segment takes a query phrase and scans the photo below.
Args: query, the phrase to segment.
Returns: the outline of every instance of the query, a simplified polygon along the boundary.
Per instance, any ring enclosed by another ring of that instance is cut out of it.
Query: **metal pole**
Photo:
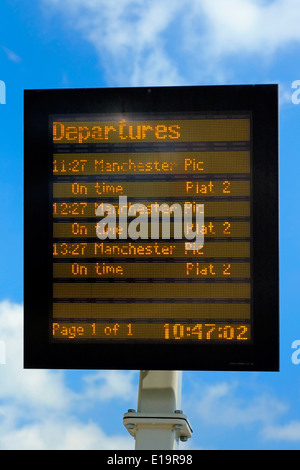
[[[138,403],[138,407],[137,411],[131,410],[124,414],[123,420],[124,424],[129,432],[135,439],[135,450],[175,450],[178,446],[179,440],[184,441],[191,437],[192,431],[191,427],[186,417],[181,410],[182,371],[156,371],[144,370],[140,372]]]

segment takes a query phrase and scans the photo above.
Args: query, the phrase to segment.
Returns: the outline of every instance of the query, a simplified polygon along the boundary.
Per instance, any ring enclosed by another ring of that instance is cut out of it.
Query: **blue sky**
[[[180,445],[182,449],[300,449],[300,366],[292,362],[292,343],[300,338],[300,309],[299,190],[300,153],[299,138],[300,110],[299,95],[292,84],[300,78],[300,0],[166,0],[33,0],[25,2],[18,0],[2,0],[0,8],[0,79],[6,84],[6,103],[0,105],[0,340],[5,346],[5,364],[0,364],[0,449],[134,449],[134,442],[122,424],[123,413],[137,406],[138,371],[74,371],[22,370],[23,237],[23,90],[39,88],[66,88],[173,85],[200,85],[278,83],[280,87],[280,249],[281,371],[277,373],[183,372],[182,408],[191,421],[194,432],[188,443]]]

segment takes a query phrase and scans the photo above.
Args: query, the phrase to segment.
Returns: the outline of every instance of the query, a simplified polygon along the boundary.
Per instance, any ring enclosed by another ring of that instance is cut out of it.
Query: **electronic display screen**
[[[28,265],[25,294],[25,367],[84,368],[274,370],[278,369],[277,238],[277,91],[275,86],[240,87],[191,87],[124,89],[26,91],[25,96],[25,252]],[[256,109],[258,97],[270,103],[272,110],[268,127]],[[216,91],[223,94],[221,102],[213,98]]]

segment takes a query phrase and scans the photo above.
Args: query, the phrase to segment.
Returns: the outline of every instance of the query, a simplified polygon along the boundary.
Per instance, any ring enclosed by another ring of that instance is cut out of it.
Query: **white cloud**
[[[110,450],[114,449],[116,450],[133,449],[133,441],[129,437],[117,436],[108,437],[95,423],[84,423],[73,420],[58,421],[51,418],[42,422],[37,421],[31,424],[3,432],[0,424],[0,431],[2,435],[0,439],[0,449],[7,450]]]
[[[228,0],[225,2],[222,0],[204,0],[195,4],[201,6],[197,17],[205,15],[207,27],[206,32],[206,44],[211,54],[220,56],[224,54],[229,55],[233,53],[257,53],[263,55],[275,52],[279,48],[286,46],[287,43],[300,40],[299,22],[300,18],[300,9],[298,0],[276,0],[267,3],[259,0]],[[194,23],[198,21],[194,17]]]
[[[0,304],[0,340],[5,346],[5,364],[0,364],[0,449],[8,450],[23,449],[43,450],[50,449],[64,449],[68,450],[79,449],[85,450],[96,449],[120,449],[133,448],[134,442],[124,429],[124,434],[107,435],[96,421],[83,417],[93,406],[97,406],[97,414],[103,416],[106,412],[107,400],[113,400],[117,397],[132,406],[131,400],[134,396],[133,373],[106,371],[95,373],[82,371],[82,391],[74,391],[67,383],[66,373],[62,371],[40,370],[23,370],[23,306],[3,300]],[[120,411],[120,422],[122,425],[122,415]],[[105,402],[102,409],[101,401]]]
[[[282,403],[277,399],[271,396],[258,392],[249,399],[244,396],[241,388],[238,383],[231,383],[223,382],[212,385],[204,385],[202,395],[196,406],[197,413],[203,421],[214,425],[230,427],[243,426],[253,423],[259,423],[264,426],[270,424],[280,415],[287,410],[286,405]]]
[[[22,306],[4,300],[0,304],[0,339],[6,345],[6,364],[0,366],[0,450],[49,450],[62,449],[71,450],[80,449],[84,450],[103,449],[111,450],[134,449],[134,440],[127,433],[122,424],[122,415],[126,410],[125,404],[133,408],[137,402],[137,371],[79,371],[76,386],[67,380],[66,371],[24,370],[22,366],[22,324],[23,310]],[[214,384],[203,384],[197,375],[197,383],[193,385],[197,393],[189,392],[185,397],[185,411],[194,429],[194,436],[188,447],[193,449],[197,441],[197,428],[201,425],[226,429],[245,428],[250,424],[258,425],[261,429],[261,437],[266,440],[296,442],[300,441],[300,421],[293,421],[281,426],[277,425],[278,419],[288,411],[287,405],[269,393],[264,393],[253,385],[250,391],[248,383],[246,389],[239,383],[222,382]],[[121,431],[108,435],[104,426],[116,430],[118,423],[108,422],[112,417],[112,410],[118,414]],[[101,426],[96,420],[101,420]]]
[[[14,401],[36,408],[43,406],[54,408],[67,407],[69,399],[63,381],[63,374],[60,372],[54,372],[43,370],[23,370],[23,309],[21,305],[15,304],[8,301],[4,301],[0,303],[0,339],[4,342],[5,346],[6,364],[0,367],[0,399],[6,399],[13,396]]]
[[[62,2],[55,0],[41,0],[43,6],[47,8],[47,12],[61,12],[69,28],[81,32],[83,38],[91,44],[95,49],[112,85],[144,86],[149,85],[178,85],[206,79],[214,83],[233,79],[231,67],[221,66],[225,58],[247,59],[249,55],[261,56],[266,63],[279,50],[300,41],[300,9],[298,0],[215,0],[127,0],[66,0]]]
[[[289,404],[277,398],[271,390],[263,391],[261,386],[256,383],[253,375],[253,382],[242,383],[237,380],[233,381],[224,381],[211,384],[200,382],[191,384],[191,395],[186,397],[186,402],[188,406],[187,415],[189,415],[189,410],[193,410],[190,417],[194,431],[196,434],[200,425],[199,435],[202,428],[207,429],[226,429],[228,432],[234,430],[248,433],[250,429],[256,428],[257,436],[264,442],[268,441],[287,442],[291,443],[300,442],[300,421],[294,420],[282,425],[276,423],[290,412]]]
[[[104,400],[104,401],[117,399],[122,401],[127,400],[132,401],[132,403],[137,403],[137,392],[136,387],[133,386],[133,379],[136,375],[135,371],[130,372],[109,370],[110,371],[98,371],[85,376],[83,379],[87,387],[86,391],[86,395],[89,399],[98,400]]]
[[[266,439],[286,441],[292,442],[295,441],[300,441],[300,421],[293,421],[285,425],[279,426],[274,426],[276,425],[266,427],[263,434]]]
[[[172,60],[165,50],[163,36],[173,19],[181,8],[181,0],[166,2],[159,0],[122,0],[118,1],[94,0],[83,1],[77,0],[68,0],[62,3],[55,0],[43,0],[43,4],[47,6],[47,15],[51,6],[53,12],[60,11],[67,22],[68,27],[80,31],[84,39],[93,45],[104,67],[110,75],[111,82],[115,84],[147,85],[164,84],[172,81],[177,82],[182,81]]]
[[[9,61],[16,63],[20,63],[22,60],[20,56],[10,49],[5,46],[1,46],[7,57]]]

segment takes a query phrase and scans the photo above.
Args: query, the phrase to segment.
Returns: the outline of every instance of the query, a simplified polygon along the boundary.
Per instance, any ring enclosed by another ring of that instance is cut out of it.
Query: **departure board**
[[[241,87],[192,87],[121,89],[28,91],[25,95],[25,175],[27,183],[27,246],[35,247],[36,262],[28,247],[28,296],[32,311],[25,317],[26,367],[93,368],[270,370],[278,367],[278,306],[276,302],[277,168],[276,86]],[[269,132],[256,108],[257,96],[271,104],[272,112]],[[264,341],[274,345],[269,352],[262,355]],[[42,357],[32,354],[34,350],[46,351]],[[257,180],[256,167],[262,171]],[[215,98],[221,91],[222,101]]]

